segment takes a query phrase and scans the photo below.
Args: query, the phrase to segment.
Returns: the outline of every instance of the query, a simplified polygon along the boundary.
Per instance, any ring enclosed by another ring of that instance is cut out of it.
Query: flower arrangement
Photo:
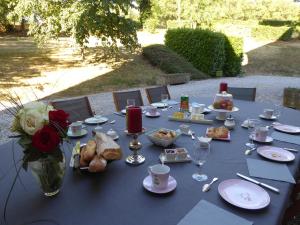
[[[55,110],[51,105],[47,105],[41,102],[32,102],[21,107],[16,111],[14,120],[12,125],[11,130],[20,134],[19,136],[20,138],[18,142],[24,149],[23,166],[24,169],[27,170],[28,163],[46,157],[51,154],[53,158],[59,161],[63,160],[62,152],[60,146],[66,136],[66,132],[69,124],[67,119],[69,115],[62,110]]]

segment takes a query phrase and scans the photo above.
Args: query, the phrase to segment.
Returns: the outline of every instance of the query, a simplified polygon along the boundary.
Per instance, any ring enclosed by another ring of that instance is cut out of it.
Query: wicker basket
[[[284,106],[296,109],[300,109],[300,89],[294,88],[286,88],[284,89],[283,104]]]

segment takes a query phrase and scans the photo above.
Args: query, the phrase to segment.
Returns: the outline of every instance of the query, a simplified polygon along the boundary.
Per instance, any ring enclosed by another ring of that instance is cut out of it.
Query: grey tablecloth
[[[148,192],[142,187],[142,182],[147,174],[147,167],[159,162],[158,157],[162,149],[151,144],[144,135],[139,138],[143,144],[142,153],[146,158],[145,164],[135,167],[128,166],[124,160],[113,162],[109,165],[106,172],[99,174],[89,174],[81,175],[75,173],[68,167],[63,186],[59,195],[51,199],[42,196],[38,186],[30,173],[22,172],[21,179],[26,189],[17,181],[7,208],[8,224],[17,225],[42,219],[48,219],[56,221],[60,225],[152,225],[175,225],[202,199],[207,200],[224,209],[251,221],[256,225],[274,224],[281,224],[281,219],[290,195],[293,185],[288,183],[263,179],[259,180],[278,187],[281,191],[279,195],[268,191],[271,198],[271,203],[267,208],[256,211],[249,211],[237,208],[224,201],[218,194],[216,185],[207,193],[202,193],[201,188],[203,184],[195,181],[190,177],[198,168],[192,163],[171,164],[171,175],[178,181],[178,186],[174,192],[164,195],[156,195]],[[216,176],[222,181],[226,179],[236,178],[236,172],[248,174],[244,145],[248,138],[248,131],[238,125],[231,135],[231,142],[213,141],[211,153],[202,171],[209,175],[210,179]],[[5,199],[11,185],[15,173],[12,156],[12,142],[0,146],[0,212],[3,211]],[[265,107],[271,107],[264,104],[240,101],[235,101],[235,105],[241,110],[233,114],[239,124],[247,118],[257,118]],[[167,117],[172,111],[162,112],[161,118],[154,119],[143,117],[144,128],[150,129],[160,127],[177,129],[180,123],[167,121]],[[107,116],[118,121],[113,126],[120,134],[119,142],[124,152],[124,157],[131,152],[127,147],[130,139],[122,131],[125,126],[124,118],[116,115]],[[279,122],[300,126],[300,112],[285,108]],[[186,147],[188,151],[192,149],[193,142],[190,137],[184,136],[177,140],[176,145]],[[296,160],[287,165],[295,177],[299,164],[299,154],[296,154]],[[204,135],[207,125],[196,124],[191,126],[197,135]],[[297,147],[292,144],[274,141],[273,145],[294,148]],[[15,143],[14,150],[17,160],[22,156],[20,147]],[[66,156],[68,165],[72,146],[65,145]],[[200,103],[210,104],[213,99],[191,99]],[[215,112],[206,116],[210,119],[215,118]],[[260,158],[256,153],[247,157]],[[215,121],[213,126],[220,126],[221,122]],[[104,124],[104,131],[112,125]],[[88,140],[88,136],[81,139],[82,143]],[[261,121],[266,124],[270,124],[270,121]],[[44,222],[34,224],[52,224]],[[2,216],[0,224],[4,224]],[[171,110],[178,110],[176,106]]]

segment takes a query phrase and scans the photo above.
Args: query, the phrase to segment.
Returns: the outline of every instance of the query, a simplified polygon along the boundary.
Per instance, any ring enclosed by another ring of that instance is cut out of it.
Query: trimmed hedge
[[[208,77],[207,75],[198,70],[189,62],[186,59],[179,55],[175,52],[163,45],[155,44],[156,45],[151,45],[143,48],[143,50],[142,54],[153,66],[157,66],[158,67],[163,71],[168,74],[175,73],[190,73],[192,79],[204,79]]]
[[[243,58],[243,39],[239,37],[233,37],[225,36],[225,46],[226,58],[223,70],[224,70],[224,75],[227,76],[237,75],[241,73],[241,65]]]
[[[243,49],[243,42],[242,38],[227,38],[224,34],[208,30],[180,28],[182,29],[176,29],[168,30],[165,36],[165,45],[170,48],[187,59],[190,62],[199,70],[214,77],[222,71],[225,76],[235,76],[239,74],[241,70],[241,65]]]

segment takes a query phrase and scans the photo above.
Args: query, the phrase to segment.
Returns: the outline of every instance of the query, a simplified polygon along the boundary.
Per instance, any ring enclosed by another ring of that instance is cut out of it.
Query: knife
[[[126,116],[121,113],[117,112],[113,112],[114,114],[122,117],[124,117]]]
[[[288,148],[284,148],[282,149],[294,152],[298,152],[298,150],[296,149]]]
[[[244,179],[254,183],[258,185],[260,185],[271,190],[275,192],[280,193],[280,190],[279,189],[264,183],[260,182],[256,180],[246,176],[239,173],[236,173],[236,175]]]

